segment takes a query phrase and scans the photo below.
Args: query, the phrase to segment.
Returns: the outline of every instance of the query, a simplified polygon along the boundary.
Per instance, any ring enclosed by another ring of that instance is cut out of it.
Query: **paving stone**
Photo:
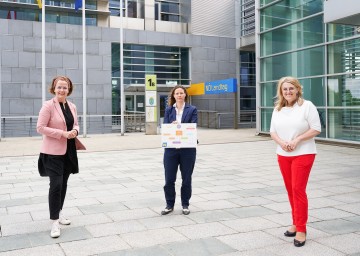
[[[194,205],[198,208],[204,210],[217,210],[219,209],[234,208],[239,206],[235,204],[230,202],[227,200],[212,200],[214,201],[199,202],[192,204]]]
[[[233,229],[228,227],[222,224],[217,222],[212,222],[214,223],[207,223],[190,225],[186,226],[176,227],[173,228],[187,237],[187,238],[192,239],[206,238],[207,237],[226,235],[235,233],[237,232]]]
[[[139,209],[135,209],[119,211],[114,212],[110,212],[106,213],[112,220],[116,221],[131,220],[136,219],[147,218],[152,217],[159,216],[159,213],[157,213],[147,208],[143,208]]]
[[[26,235],[13,235],[15,236],[2,237],[0,240],[0,252],[25,248],[30,247],[32,246],[30,241]]]
[[[97,237],[108,236],[127,233],[132,233],[134,232],[146,230],[147,228],[138,221],[134,220],[127,220],[129,221],[115,222],[114,222],[103,224],[94,225],[86,226],[86,229],[91,233],[93,237]]]
[[[265,248],[267,252],[275,254],[281,256],[290,256],[288,255],[295,256],[314,255],[339,256],[344,256],[344,254],[338,251],[325,246],[320,244],[315,241],[307,240],[305,246],[304,246],[300,248],[296,247],[293,245],[293,241],[292,240],[287,243],[279,245],[270,246]]]
[[[349,254],[360,253],[360,246],[359,242],[360,238],[360,235],[356,234],[344,234],[342,235],[337,235],[332,237],[315,239],[317,240],[316,241],[328,247],[333,248],[344,253]]]
[[[111,212],[128,209],[127,207],[120,203],[104,203],[106,204],[102,204],[90,205],[78,207],[80,211],[84,214],[88,214],[101,213]]]
[[[173,229],[165,228],[167,229],[160,229],[138,232],[123,234],[120,236],[132,247],[148,247],[161,244],[164,244],[177,241],[182,241],[187,240],[187,238],[178,232],[177,232]]]
[[[360,231],[360,223],[357,223],[350,221],[342,219],[338,219],[334,220],[330,220],[317,222],[313,223],[309,223],[308,225],[316,229],[332,234],[342,234]]]
[[[360,214],[360,202],[358,203],[346,204],[338,205],[334,206],[334,208],[342,210],[348,212],[356,214]]]
[[[156,229],[170,227],[182,226],[194,224],[196,223],[183,215],[177,215],[169,214],[169,215],[152,218],[142,219],[138,221],[148,228],[149,229]]]
[[[45,245],[47,246],[42,246],[29,248],[16,250],[4,252],[0,253],[1,256],[19,256],[23,255],[30,256],[49,255],[54,256],[61,256],[65,255],[59,245]]]
[[[49,226],[49,230],[45,232],[33,233],[31,233],[27,235],[33,247],[40,246],[50,244],[56,244],[66,242],[88,239],[92,238],[92,236],[84,227],[80,227],[62,226],[61,224],[61,235],[60,237],[55,239],[50,237],[50,234],[51,226]]]
[[[262,230],[272,228],[279,227],[280,225],[271,221],[265,219],[261,217],[252,217],[250,218],[246,218],[233,220],[225,221],[221,221],[221,223],[227,226],[240,232],[246,232],[258,230]]]
[[[317,218],[321,220],[328,220],[333,219],[350,217],[354,216],[354,214],[344,211],[332,208],[322,208],[320,209],[310,209],[309,211],[309,215]]]
[[[236,251],[234,249],[218,240],[214,238],[207,238],[203,239],[200,239],[183,242],[172,243],[162,246],[171,253],[171,255],[177,256],[188,255],[205,256],[222,255],[226,253],[232,252]]]
[[[197,223],[203,223],[220,221],[227,220],[235,219],[238,217],[232,214],[231,214],[224,210],[214,210],[212,211],[205,211],[193,212],[192,210],[191,214],[187,216],[189,218],[193,220]]]
[[[130,248],[128,244],[125,243],[120,237],[116,236],[106,236],[108,237],[94,238],[85,240],[62,243],[60,244],[66,255],[72,256],[72,255],[76,256],[100,254],[100,253],[111,252]]]
[[[228,212],[239,217],[240,218],[254,217],[267,215],[276,214],[277,212],[263,207],[261,206],[251,206],[249,207],[244,207],[238,208],[226,209]]]
[[[285,244],[284,241],[265,233],[261,231],[252,231],[254,232],[241,233],[229,235],[221,236],[217,237],[217,240],[218,239],[224,243],[239,251],[242,251],[254,249],[261,248],[269,246],[273,246],[279,244]]]
[[[107,253],[102,253],[97,256],[169,256],[173,255],[171,254],[166,250],[160,246],[152,246],[154,247],[141,248],[125,250]]]

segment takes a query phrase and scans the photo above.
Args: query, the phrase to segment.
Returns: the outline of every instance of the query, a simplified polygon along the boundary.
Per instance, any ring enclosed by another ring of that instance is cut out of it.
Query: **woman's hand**
[[[289,147],[290,151],[294,151],[295,150],[297,146],[300,141],[300,140],[296,138],[292,140],[288,143],[288,149]]]
[[[69,131],[63,131],[63,132],[62,136],[67,139],[72,139],[76,137],[77,136],[77,132],[76,130],[73,130]]]
[[[178,124],[178,122],[176,120],[171,123],[173,124]]]

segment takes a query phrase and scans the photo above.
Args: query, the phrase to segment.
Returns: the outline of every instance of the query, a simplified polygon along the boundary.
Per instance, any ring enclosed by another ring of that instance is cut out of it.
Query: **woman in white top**
[[[278,157],[278,161],[288,195],[292,211],[292,226],[283,234],[288,237],[295,237],[294,244],[297,248],[304,245],[306,240],[306,225],[308,217],[308,201],[306,192],[306,188],[311,169],[317,152],[316,149],[314,137],[318,135],[321,131],[320,119],[316,108],[313,103],[302,98],[302,89],[301,85],[297,79],[292,77],[284,77],[279,80],[277,88],[277,98],[271,120],[270,133],[272,139],[278,144],[276,152]]]

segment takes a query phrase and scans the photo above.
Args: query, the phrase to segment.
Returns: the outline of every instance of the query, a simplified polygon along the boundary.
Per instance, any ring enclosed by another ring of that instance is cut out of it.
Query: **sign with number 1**
[[[145,78],[146,90],[149,91],[156,91],[157,87],[156,75],[146,75]]]

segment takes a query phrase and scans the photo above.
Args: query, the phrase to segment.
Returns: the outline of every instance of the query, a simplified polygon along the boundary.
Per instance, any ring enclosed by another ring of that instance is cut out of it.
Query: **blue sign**
[[[217,94],[232,93],[237,91],[237,79],[233,78],[229,78],[231,79],[220,80],[216,81],[208,82],[205,83],[205,94]]]

